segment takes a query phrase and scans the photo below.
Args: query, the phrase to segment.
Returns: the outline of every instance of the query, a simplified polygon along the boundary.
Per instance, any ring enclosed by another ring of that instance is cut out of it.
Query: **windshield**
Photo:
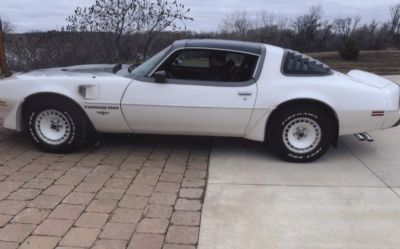
[[[171,45],[160,52],[154,55],[154,56],[147,60],[142,64],[133,70],[132,73],[133,74],[140,76],[145,76],[148,74],[150,70],[154,68],[159,61],[170,51],[171,47]]]

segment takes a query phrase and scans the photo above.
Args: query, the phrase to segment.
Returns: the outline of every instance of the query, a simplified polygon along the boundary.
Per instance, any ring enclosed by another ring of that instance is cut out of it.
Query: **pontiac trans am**
[[[360,139],[369,138],[367,131],[390,128],[399,125],[400,116],[399,105],[399,86],[384,78],[363,71],[353,70],[346,75],[330,69],[327,65],[297,52],[259,43],[217,40],[179,40],[137,67],[128,65],[89,65],[47,69],[15,74],[8,78],[0,80],[0,117],[4,119],[4,127],[18,131],[26,131],[35,145],[47,152],[66,153],[78,150],[92,133],[137,133],[224,136],[238,137],[267,143],[283,159],[294,162],[310,162],[322,156],[332,145],[336,145],[339,136],[357,134]]]

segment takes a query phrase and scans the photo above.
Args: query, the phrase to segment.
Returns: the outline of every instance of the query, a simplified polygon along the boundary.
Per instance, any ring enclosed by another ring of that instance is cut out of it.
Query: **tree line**
[[[15,28],[12,24],[5,22],[4,27],[7,56],[7,62],[12,70],[17,71],[68,65],[100,63],[139,63],[166,46],[178,39],[207,38],[240,40],[266,43],[296,50],[302,52],[341,51],[342,56],[347,59],[356,59],[356,57],[346,58],[346,53],[364,50],[400,49],[400,4],[388,8],[387,21],[381,22],[374,20],[365,23],[359,16],[340,18],[329,20],[324,17],[323,10],[320,6],[314,6],[305,13],[293,18],[264,11],[254,14],[243,11],[234,12],[227,15],[218,26],[218,30],[214,32],[196,32],[186,30],[185,24],[193,20],[190,16],[190,10],[176,0],[97,0],[94,5],[87,8],[78,7],[72,15],[67,18],[68,25],[57,31],[37,32],[18,34],[12,33]]]

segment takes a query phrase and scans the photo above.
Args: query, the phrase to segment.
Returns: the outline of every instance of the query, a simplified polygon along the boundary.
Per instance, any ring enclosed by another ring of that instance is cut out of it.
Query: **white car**
[[[400,117],[399,104],[400,87],[395,83],[373,74],[355,70],[346,75],[332,70],[318,61],[296,52],[264,44],[218,40],[179,40],[137,67],[126,65],[93,65],[48,69],[16,74],[0,81],[0,117],[4,119],[4,128],[20,131],[26,130],[36,145],[46,152],[64,153],[76,150],[84,144],[91,132],[112,133],[137,133],[224,136],[239,137],[268,143],[284,160],[296,162],[310,162],[322,156],[331,146],[337,144],[338,136],[357,134],[360,140],[372,140],[365,132],[393,127],[399,124]]]

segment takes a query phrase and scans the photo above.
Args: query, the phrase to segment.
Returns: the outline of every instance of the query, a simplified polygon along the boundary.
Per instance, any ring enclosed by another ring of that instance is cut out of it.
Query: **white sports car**
[[[44,151],[62,153],[74,151],[83,145],[91,132],[114,133],[142,133],[241,137],[252,140],[266,142],[285,160],[296,162],[307,162],[315,160],[325,153],[331,145],[337,145],[338,136],[354,134],[361,140],[373,140],[364,132],[398,126],[400,119],[399,103],[400,89],[398,85],[377,75],[355,70],[346,75],[332,70],[318,61],[296,52],[264,44],[218,40],[181,40],[174,43],[154,56],[138,67],[126,65],[93,65],[48,69],[16,74],[0,81],[0,117],[4,119],[4,127],[19,131],[26,130],[36,145]]]

